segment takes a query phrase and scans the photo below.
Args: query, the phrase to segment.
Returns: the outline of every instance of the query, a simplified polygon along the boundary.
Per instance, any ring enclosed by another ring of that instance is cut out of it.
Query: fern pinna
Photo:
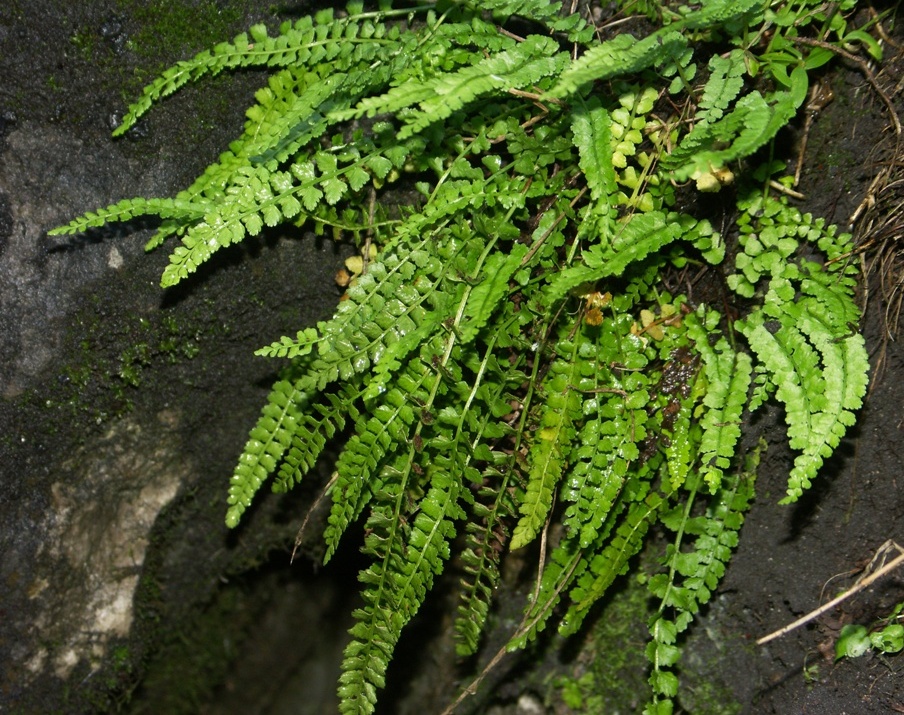
[[[809,46],[777,41],[791,24],[776,26],[761,2],[716,0],[661,10],[668,22],[638,40],[542,0],[488,0],[366,10],[358,4],[284,24],[274,36],[263,25],[169,69],[135,102],[117,133],[125,132],[158,99],[205,75],[251,65],[274,72],[248,112],[244,133],[199,179],[172,199],[132,199],[78,218],[57,234],[149,213],[163,220],[149,247],[179,238],[161,282],[168,287],[182,281],[217,250],[283,222],[356,239],[367,259],[331,319],[275,340],[258,354],[288,361],[238,462],[228,493],[227,525],[234,527],[268,478],[277,492],[298,485],[331,438],[349,433],[328,489],[332,504],[324,536],[330,560],[351,523],[364,519],[369,566],[360,573],[362,597],[339,685],[342,713],[372,713],[399,637],[452,557],[462,574],[455,630],[460,655],[477,652],[506,550],[533,544],[553,520],[563,527],[545,551],[536,593],[509,645],[524,646],[551,620],[572,634],[657,527],[677,534],[649,588],[662,605],[651,625],[651,712],[669,712],[676,693],[677,638],[719,582],[753,492],[753,476],[737,453],[744,413],[774,396],[784,405],[791,447],[800,452],[790,476],[786,502],[798,498],[845,433],[865,393],[867,362],[857,323],[849,237],[792,207],[768,180],[777,168],[744,173],[752,157],[793,117],[808,92]],[[722,238],[694,206],[737,176],[735,223],[740,245],[723,291],[714,296],[666,288],[684,267],[720,264],[726,255]],[[399,212],[381,208],[381,198],[396,185],[415,190],[420,198]],[[718,313],[730,289],[743,318]],[[795,33],[823,17],[816,7],[800,17]]]

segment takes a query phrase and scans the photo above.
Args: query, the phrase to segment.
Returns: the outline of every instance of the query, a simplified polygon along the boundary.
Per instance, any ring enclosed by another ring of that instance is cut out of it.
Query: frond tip
[[[275,470],[278,463],[290,446],[301,418],[298,402],[304,398],[289,381],[280,381],[275,384],[269,395],[256,426],[251,432],[230,483],[228,499],[229,506],[226,516],[226,524],[231,528],[237,526],[243,513],[251,504],[252,499],[269,475]]]

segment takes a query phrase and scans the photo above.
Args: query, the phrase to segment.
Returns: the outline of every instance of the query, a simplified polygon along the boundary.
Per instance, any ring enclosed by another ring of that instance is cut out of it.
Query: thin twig
[[[904,549],[892,541],[892,545],[901,553],[895,559],[858,583],[850,589],[839,596],[795,621],[772,633],[757,640],[757,645],[763,645],[796,629],[817,618],[852,596],[867,588],[877,580],[904,564]]]
[[[497,26],[497,31],[501,34],[510,38],[518,42],[526,42],[525,38],[518,35],[502,27]]]
[[[290,559],[290,565],[294,560],[296,553],[302,542],[303,536],[309,521],[312,515],[317,509],[326,496],[327,496],[338,479],[338,472],[334,472],[329,481],[325,486],[309,510],[302,524],[297,533],[294,545]]]
[[[796,199],[806,199],[805,195],[774,180],[768,182],[770,187],[786,195]]]

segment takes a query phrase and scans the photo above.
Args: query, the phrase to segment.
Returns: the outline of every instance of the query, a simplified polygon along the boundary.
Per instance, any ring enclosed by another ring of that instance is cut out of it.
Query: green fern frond
[[[386,669],[402,629],[416,613],[433,583],[434,576],[442,571],[444,561],[449,558],[449,543],[455,536],[454,520],[461,518],[464,514],[458,502],[461,484],[443,470],[433,470],[427,495],[418,502],[418,512],[406,530],[399,529],[400,506],[403,499],[402,490],[386,494],[395,498],[395,511],[390,513],[383,507],[377,507],[367,524],[372,533],[366,538],[365,551],[383,557],[360,575],[365,606],[355,612],[356,623],[351,630],[353,640],[346,649],[339,689],[341,714],[373,713],[377,689],[384,687]],[[408,531],[404,545],[400,539]]]
[[[293,25],[284,22],[278,35],[270,37],[265,25],[256,25],[250,28],[248,33],[241,33],[230,43],[222,43],[197,55],[191,60],[182,61],[167,70],[157,79],[145,88],[141,97],[132,105],[114,135],[122,135],[159,99],[171,94],[183,86],[207,75],[215,75],[225,70],[254,66],[279,67],[307,65],[314,68],[325,61],[334,61],[341,69],[347,69],[354,62],[371,60],[377,47],[392,42],[394,37],[386,37],[386,30],[364,18],[360,19],[353,17],[334,19],[332,10],[323,10],[313,17],[307,16],[301,18]]]
[[[630,467],[640,456],[639,444],[646,436],[647,413],[641,408],[651,399],[642,382],[634,380],[623,381],[606,365],[611,355],[619,355],[624,361],[631,352],[630,362],[636,370],[649,363],[639,346],[627,338],[633,321],[630,315],[622,315],[615,319],[605,321],[598,329],[596,358],[588,360],[589,354],[581,355],[591,374],[584,374],[578,386],[585,394],[583,409],[585,419],[577,440],[578,446],[572,453],[573,465],[563,483],[561,493],[563,501],[570,503],[564,514],[563,524],[577,539],[582,549],[589,548],[598,538],[600,531],[620,493]]]
[[[748,354],[733,350],[725,338],[721,336],[713,345],[710,337],[718,324],[719,316],[714,312],[705,313],[702,307],[698,312],[687,315],[684,319],[688,334],[702,359],[707,391],[702,399],[706,410],[700,421],[702,431],[699,447],[700,474],[711,493],[715,493],[720,487],[724,471],[729,468],[741,435],[741,417],[748,400],[748,392],[751,381],[752,363]]]
[[[581,382],[581,373],[588,365],[578,358],[581,339],[571,344],[564,340],[559,342],[558,355],[551,365],[543,387],[547,397],[530,456],[531,467],[524,496],[521,501],[520,512],[521,516],[513,532],[510,548],[515,549],[520,548],[531,542],[544,525],[552,504],[554,492],[562,476],[565,459],[575,435],[575,424],[581,417],[581,400],[574,386]]]
[[[728,235],[740,235],[728,286],[742,299],[701,305],[705,291],[673,296],[677,269],[723,262],[727,247],[678,181],[731,164],[743,188],[744,160],[775,137],[795,114],[824,55],[804,57],[790,39],[797,28],[757,0],[704,0],[691,6],[647,6],[653,25],[601,42],[593,25],[550,0],[467,0],[394,9],[384,2],[366,13],[356,0],[341,18],[328,11],[284,25],[274,37],[262,26],[167,70],[132,106],[119,134],[159,99],[202,76],[244,66],[266,67],[272,76],[248,111],[242,135],[176,199],[126,200],[53,231],[68,234],[141,214],[163,219],[148,247],[178,237],[161,281],[169,287],[185,279],[220,249],[280,225],[307,226],[375,249],[330,318],[273,341],[257,354],[288,361],[239,460],[230,486],[227,524],[235,526],[268,476],[279,493],[297,485],[331,441],[344,436],[330,489],[332,503],[324,534],[328,561],[351,525],[363,521],[369,566],[360,572],[362,596],[340,678],[341,713],[371,714],[400,636],[458,546],[463,579],[454,628],[458,653],[477,653],[506,551],[525,546],[550,522],[550,551],[510,647],[523,647],[566,611],[558,630],[571,635],[644,546],[649,528],[660,522],[678,535],[663,557],[669,571],[649,581],[663,605],[651,626],[654,701],[646,712],[665,713],[677,688],[678,637],[719,583],[752,492],[752,480],[736,471],[744,413],[775,397],[785,408],[789,444],[797,453],[785,502],[798,498],[852,423],[865,393],[868,362],[860,334],[851,238],[760,190],[740,193],[737,217],[724,215]],[[694,498],[705,489],[711,501],[705,513]],[[692,83],[708,61],[703,91]]]
[[[333,502],[324,535],[327,548],[325,560],[329,561],[338,546],[339,540],[347,528],[363,511],[382,484],[381,472],[385,463],[401,446],[410,443],[413,428],[418,419],[424,419],[424,411],[428,410],[429,396],[438,376],[420,357],[415,356],[408,362],[404,371],[398,375],[395,387],[370,404],[366,412],[356,422],[356,432],[345,445],[336,464],[337,481],[333,489]]]
[[[547,299],[551,305],[560,299],[569,291],[585,283],[592,283],[607,277],[621,275],[631,264],[639,262],[679,238],[694,236],[697,222],[686,215],[654,211],[646,213],[633,214],[618,224],[611,242],[597,243],[583,253],[583,264],[564,270],[551,280],[547,292]]]
[[[671,490],[676,491],[681,488],[690,477],[692,470],[698,457],[699,439],[697,425],[692,423],[691,412],[694,406],[694,396],[683,397],[680,393],[672,395],[670,402],[670,423],[667,429],[662,430],[668,441],[665,450],[665,464]]]
[[[418,107],[405,115],[405,120],[397,136],[402,140],[449,116],[454,112],[482,95],[532,86],[543,78],[558,73],[567,61],[567,54],[558,52],[559,47],[551,38],[533,35],[518,45],[510,41],[507,49],[454,72],[441,73],[421,83],[411,81],[390,90],[384,95],[364,99],[350,115],[340,114],[341,118],[368,116],[387,113],[399,113],[402,109]]]
[[[558,44],[549,37],[533,35],[512,49],[497,54],[452,74],[440,76],[431,83],[433,92],[430,97],[419,102],[418,109],[405,117],[405,121],[399,131],[399,140],[424,129],[428,126],[449,116],[455,111],[483,95],[495,92],[531,87],[543,78],[558,74],[568,60],[567,53],[559,52]]]
[[[294,339],[287,336],[281,337],[279,341],[274,342],[255,351],[255,355],[264,357],[295,358],[310,354],[319,339],[319,334],[316,328],[304,328],[298,331]]]
[[[838,335],[819,315],[818,304],[812,305],[816,312],[811,314],[806,303],[796,306],[787,306],[787,322],[774,334],[765,327],[761,313],[750,317],[739,327],[760,361],[771,374],[776,387],[776,397],[785,404],[790,447],[801,451],[789,476],[788,493],[783,503],[796,501],[809,486],[817,471],[839,443],[846,430],[854,422],[853,411],[861,406],[867,383],[868,358],[860,335]]]
[[[709,62],[710,76],[704,88],[698,107],[699,124],[704,122],[710,124],[720,119],[728,109],[730,105],[737,97],[744,85],[743,75],[746,69],[743,52],[737,49],[731,52],[725,57],[714,55]]]
[[[329,393],[320,393],[317,400],[307,404],[305,413],[297,420],[289,449],[284,455],[271,490],[276,493],[284,493],[300,483],[302,478],[313,467],[329,440],[345,428],[347,421],[356,421],[360,414],[356,404],[362,394],[354,385],[347,383],[342,386],[337,394]]]
[[[356,715],[373,712],[377,697],[377,690],[385,686],[385,674],[402,626],[408,620],[404,611],[394,608],[390,600],[393,592],[392,577],[405,560],[404,549],[409,527],[402,519],[401,501],[404,497],[405,481],[410,463],[408,455],[398,455],[391,466],[385,467],[381,488],[366,524],[367,534],[363,548],[375,561],[359,575],[365,607],[354,610],[355,625],[350,629],[352,640],[345,649],[339,685],[340,712]]]
[[[473,518],[466,523],[467,543],[460,555],[464,575],[455,623],[456,651],[459,656],[473,655],[478,649],[480,637],[485,627],[493,595],[501,579],[500,562],[509,540],[509,531],[506,525],[516,514],[517,508],[508,490],[512,469],[502,471],[492,468],[485,472],[485,481],[499,482],[498,488],[481,487],[470,510]]]
[[[490,12],[496,19],[504,20],[515,16],[519,16],[544,25],[553,32],[565,33],[569,42],[585,43],[593,36],[594,28],[588,25],[578,13],[563,13],[562,3],[545,0],[482,0],[478,3],[467,3],[479,12]]]
[[[609,197],[617,193],[615,168],[612,161],[612,148],[611,119],[609,114],[596,97],[590,97],[586,101],[577,96],[574,101],[576,105],[572,125],[574,142],[579,154],[579,163],[591,192],[592,201],[598,206],[594,213],[607,215],[609,211]]]
[[[560,74],[556,83],[546,93],[549,98],[564,98],[576,92],[578,88],[592,81],[600,81],[637,73],[674,57],[687,47],[687,38],[676,30],[664,30],[656,32],[641,40],[637,40],[629,34],[620,34],[613,39],[598,45],[584,54]]]
[[[290,381],[284,380],[276,383],[270,393],[257,424],[252,430],[230,482],[226,523],[231,528],[236,526],[245,510],[249,507],[254,496],[268,476],[274,471],[279,461],[290,446],[302,416],[301,411],[308,395],[298,390]]]
[[[433,463],[451,474],[459,474],[463,484],[468,485],[476,492],[472,497],[467,489],[462,494],[472,518],[466,525],[466,545],[460,556],[464,574],[455,623],[456,650],[461,656],[476,653],[487,617],[493,593],[500,580],[500,558],[509,541],[509,524],[518,509],[511,489],[517,481],[514,454],[491,448],[496,442],[512,436],[513,429],[502,420],[510,414],[512,394],[527,379],[520,369],[523,356],[502,366],[493,352],[497,345],[509,343],[509,331],[519,324],[514,315],[508,323],[503,323],[487,343],[487,351],[475,370],[474,378],[464,404],[473,406],[459,415],[454,436],[450,441],[431,439],[430,446],[437,450]],[[480,471],[472,462],[485,465]]]
[[[128,221],[137,216],[155,215],[165,219],[175,219],[181,222],[197,220],[210,210],[210,204],[206,202],[195,202],[176,199],[150,199],[134,198],[124,200],[94,212],[88,212],[67,224],[49,231],[47,235],[59,235],[80,233],[90,228],[99,227],[111,222]]]
[[[363,75],[374,76],[360,71],[334,74],[324,78],[305,77],[316,81],[302,83],[298,89],[302,90],[296,94],[293,88],[281,87],[278,96],[285,102],[274,112],[272,107],[266,117],[254,116],[259,119],[254,127],[254,134],[241,146],[241,155],[249,157],[254,163],[285,162],[303,146],[322,136],[330,125],[328,115],[339,107],[350,105],[355,95],[350,91]],[[271,80],[270,89],[275,87]]]
[[[561,622],[560,631],[564,636],[577,632],[590,609],[604,594],[615,579],[626,571],[630,559],[639,552],[648,529],[656,519],[664,503],[659,493],[649,491],[649,486],[632,481],[625,489],[631,491],[631,501],[612,536],[611,540],[589,560],[588,568],[577,580],[569,595],[572,603]]]
[[[436,97],[438,84],[445,78],[456,75],[463,70],[456,72],[435,72],[426,78],[409,78],[404,83],[396,79],[393,87],[382,94],[366,97],[356,104],[353,109],[334,112],[334,117],[339,120],[358,119],[365,117],[372,117],[379,114],[393,114],[407,108],[413,107]],[[437,29],[437,34],[444,39],[451,40],[465,41],[474,39],[474,27],[459,25],[446,25]],[[494,29],[490,36],[497,39],[495,43],[508,51],[517,44],[511,39],[501,35]],[[470,71],[474,73],[474,68],[469,66]]]
[[[454,258],[465,250],[465,244],[456,242],[445,251],[428,238],[409,248],[407,255],[386,252],[380,260],[369,265],[367,273],[359,277],[347,292],[348,299],[341,302],[334,317],[318,325],[317,334],[307,330],[295,341],[275,343],[265,350],[277,353],[285,349],[288,354],[303,354],[316,346],[317,352],[301,384],[319,390],[337,379],[345,380],[354,375],[372,370],[376,381],[369,394],[379,391],[387,378],[446,315],[447,306],[451,301],[439,287],[445,276],[455,268]]]
[[[839,262],[826,270],[811,261],[791,261],[802,239],[824,246],[838,255],[847,248],[848,237],[824,230],[824,225],[788,206],[784,200],[756,198],[740,202],[746,216],[740,222],[743,251],[735,260],[740,272],[728,280],[741,295],[753,295],[762,278],[770,276],[763,307],[737,325],[766,372],[756,399],[757,405],[774,385],[775,395],[785,406],[790,447],[800,451],[791,472],[785,502],[795,501],[809,486],[819,468],[838,445],[848,426],[854,423],[853,411],[861,406],[867,383],[868,361],[861,336],[850,329],[860,320],[854,293],[854,268]]]
[[[765,9],[760,0],[703,0],[699,8],[687,13],[679,22],[689,29],[700,29],[711,30],[723,24],[739,21],[755,22],[757,17],[761,16]]]
[[[511,651],[525,648],[532,641],[543,631],[558,605],[567,586],[581,577],[587,570],[594,552],[582,550],[575,539],[565,539],[553,550],[544,566],[537,598],[532,601],[525,610],[523,621],[524,625],[516,632],[506,645],[507,650]],[[567,621],[563,621],[560,625],[567,625]]]
[[[460,344],[466,344],[474,340],[478,333],[487,323],[497,309],[500,302],[510,291],[509,282],[512,276],[520,267],[528,251],[528,247],[522,244],[515,244],[509,253],[496,253],[489,256],[484,263],[479,281],[471,290],[466,305],[459,336]]]
[[[806,96],[807,88],[806,73],[802,72],[793,75],[798,83],[792,90],[785,92],[776,92],[768,100],[755,90],[737,101],[733,110],[722,118],[713,122],[699,124],[685,137],[674,151],[662,159],[663,167],[673,170],[676,180],[685,181],[696,173],[709,171],[750,155],[774,138],[778,131],[793,118]]]
[[[681,655],[676,643],[678,635],[686,630],[701,607],[707,603],[724,575],[726,567],[738,542],[738,534],[754,495],[754,479],[761,449],[757,448],[749,455],[744,468],[725,478],[725,482],[715,493],[705,514],[698,516],[690,516],[696,486],[692,487],[692,498],[661,517],[662,523],[676,533],[675,543],[668,547],[664,561],[669,573],[655,574],[648,583],[649,591],[660,600],[660,606],[650,625],[651,639],[647,646],[647,658],[652,666],[650,682],[655,697],[644,712],[653,713],[670,710],[671,699],[677,695],[678,679],[671,670]],[[697,536],[690,550],[681,549],[685,534]],[[697,478],[696,485],[703,483]]]

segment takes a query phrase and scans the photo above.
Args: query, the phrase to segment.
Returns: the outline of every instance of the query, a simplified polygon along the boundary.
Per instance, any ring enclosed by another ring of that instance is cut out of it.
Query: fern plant
[[[273,71],[248,112],[244,132],[193,184],[173,198],[131,199],[83,216],[53,233],[71,233],[149,213],[162,219],[149,249],[176,238],[162,286],[182,282],[219,249],[284,223],[354,239],[362,249],[357,272],[331,319],[274,340],[257,354],[284,360],[284,368],[238,461],[228,489],[227,525],[234,528],[267,480],[278,493],[298,485],[330,440],[348,433],[328,488],[331,508],[324,536],[329,561],[350,525],[363,520],[369,566],[360,573],[363,606],[357,610],[338,685],[342,713],[372,713],[400,635],[453,557],[462,575],[455,630],[460,655],[477,652],[506,551],[544,540],[538,587],[507,647],[521,648],[550,622],[573,634],[658,525],[676,535],[649,587],[662,604],[651,626],[651,713],[670,712],[677,688],[678,637],[718,585],[753,493],[753,467],[744,468],[738,447],[744,413],[775,397],[784,405],[790,446],[798,451],[785,501],[797,500],[852,423],[865,391],[868,366],[854,296],[856,269],[846,261],[851,237],[798,210],[775,188],[774,164],[754,174],[755,156],[794,116],[807,95],[809,70],[825,62],[824,49],[790,41],[811,27],[825,42],[851,35],[837,16],[855,5],[714,0],[689,5],[644,3],[652,21],[632,24],[639,36],[588,21],[548,0],[439,1],[406,8],[349,6],[344,14],[325,10],[270,32],[263,25],[169,69],[133,105],[115,134],[123,134],[159,99],[206,75],[252,65]],[[705,294],[674,278],[683,270],[720,266],[726,242],[702,214],[703,196],[733,181],[736,208],[724,225],[741,238],[723,287]],[[397,184],[415,188],[421,198],[400,213],[382,209],[380,199]],[[560,539],[546,544],[547,526],[561,523]],[[731,301],[739,312],[718,312]]]

